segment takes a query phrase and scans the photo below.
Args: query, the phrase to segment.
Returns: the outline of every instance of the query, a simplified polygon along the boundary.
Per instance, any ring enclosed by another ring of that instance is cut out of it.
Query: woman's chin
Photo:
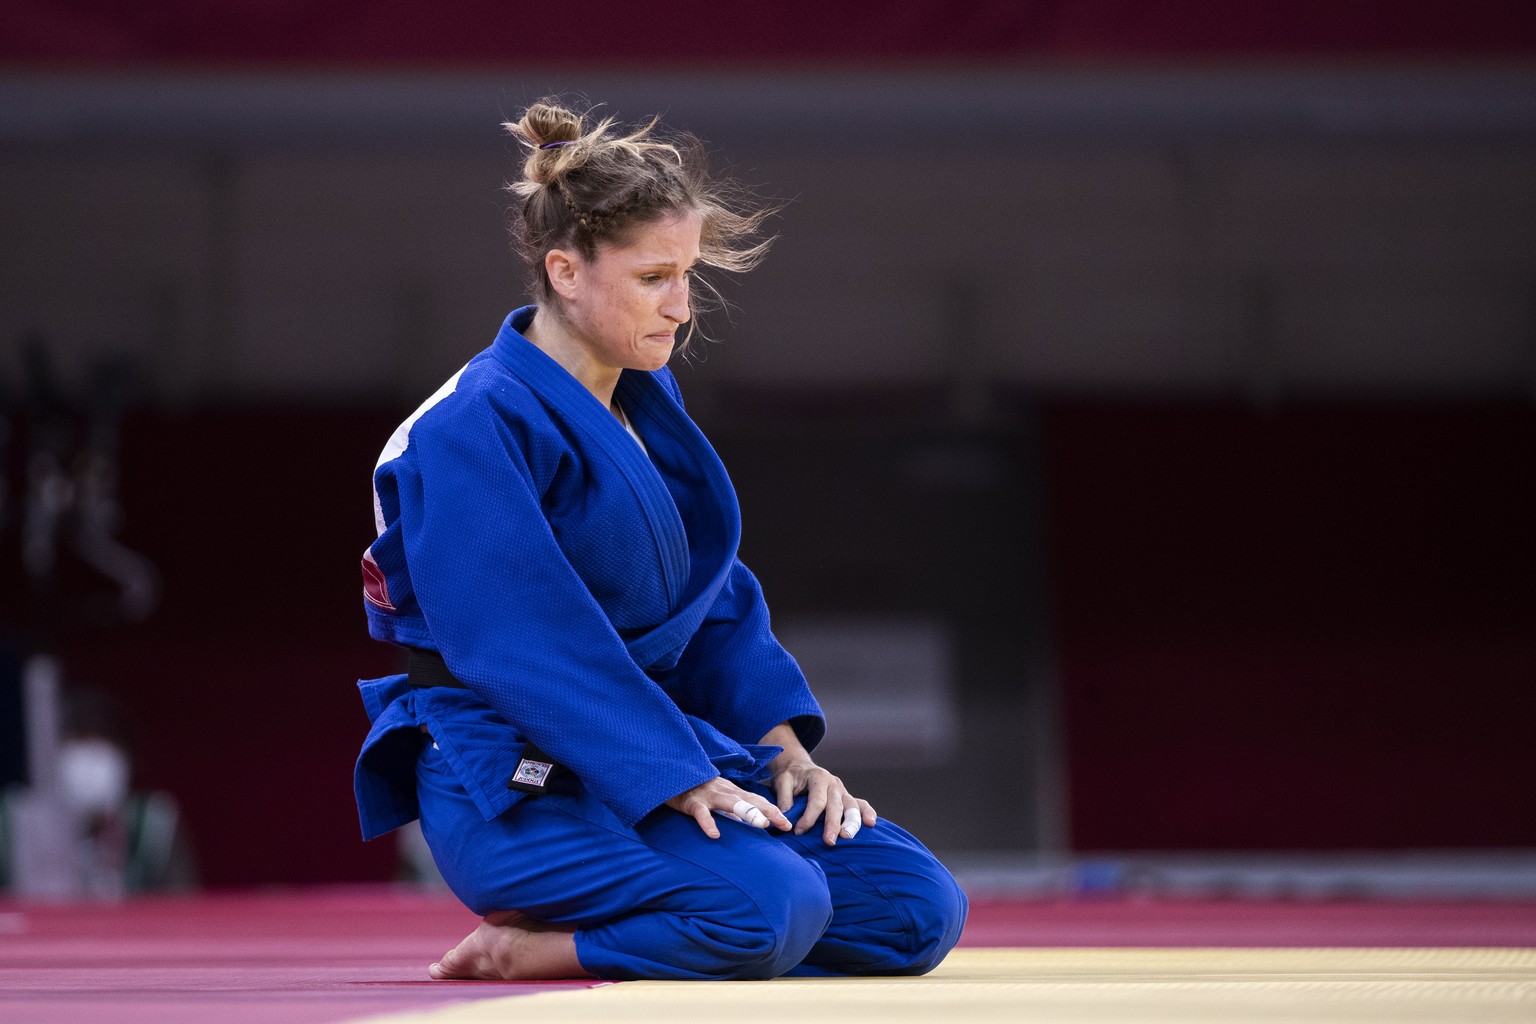
[[[658,342],[653,345],[647,346],[645,350],[638,354],[634,368],[650,372],[660,369],[667,365],[675,349],[675,342],[669,341],[665,343]]]

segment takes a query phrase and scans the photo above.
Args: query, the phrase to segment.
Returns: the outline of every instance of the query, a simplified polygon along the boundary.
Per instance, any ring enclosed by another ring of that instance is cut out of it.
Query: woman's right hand
[[[722,777],[716,778],[685,791],[665,801],[665,805],[694,819],[704,833],[712,839],[717,839],[721,836],[713,817],[714,813],[718,812],[752,824],[755,817],[751,812],[755,809],[766,823],[760,827],[772,826],[788,832],[793,826],[772,801],[740,788]]]

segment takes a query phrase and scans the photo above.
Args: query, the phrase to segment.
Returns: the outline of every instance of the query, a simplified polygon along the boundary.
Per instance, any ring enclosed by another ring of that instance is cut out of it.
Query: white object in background
[[[76,899],[83,895],[78,844],[79,817],[64,800],[59,786],[60,712],[59,708],[60,672],[57,660],[42,654],[27,659],[22,674],[30,787],[11,798],[12,830],[12,890],[19,898],[58,901]]]
[[[25,739],[28,755],[28,782],[32,790],[51,793],[58,789],[58,757],[61,733],[60,710],[60,669],[58,661],[53,657],[39,654],[28,658],[23,666],[22,685],[26,727]]]

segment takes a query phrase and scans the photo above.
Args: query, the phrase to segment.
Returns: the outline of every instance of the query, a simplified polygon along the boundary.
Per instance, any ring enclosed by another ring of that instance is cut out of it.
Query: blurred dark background
[[[993,2],[533,7],[389,2],[123,5],[12,0],[0,13],[0,386],[10,434],[0,540],[2,666],[42,646],[58,652],[68,679],[112,693],[131,713],[138,781],[179,798],[208,884],[387,879],[396,869],[394,845],[358,841],[350,767],[367,724],[352,681],[399,669],[398,653],[366,638],[357,564],[372,535],[369,472],[393,426],[490,338],[525,286],[503,232],[504,193],[519,156],[497,124],[545,93],[585,96],[630,121],[655,113],[706,138],[740,178],[787,202],[769,262],[724,290],[737,308],[678,372],[691,407],[737,480],[747,528],[742,553],[763,579],[784,637],[836,712],[827,759],[884,810],[943,851],[1375,850],[1536,848],[1536,539],[1536,41],[1527,4]],[[121,436],[122,541],[158,565],[165,598],[142,624],[92,615],[104,584],[65,560],[45,618],[19,558],[27,454],[39,429],[20,368],[25,337],[46,338],[66,400],[83,409],[92,366],[127,356],[137,372]]]

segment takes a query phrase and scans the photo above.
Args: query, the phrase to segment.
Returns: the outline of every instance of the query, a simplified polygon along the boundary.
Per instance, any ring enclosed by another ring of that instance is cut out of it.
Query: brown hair
[[[559,305],[544,268],[545,256],[554,249],[572,249],[588,260],[597,258],[599,245],[625,245],[636,228],[682,211],[696,212],[702,218],[700,262],[706,266],[736,272],[752,269],[762,259],[773,239],[756,237],[761,224],[776,208],[761,205],[737,182],[710,177],[703,144],[691,135],[659,132],[657,118],[626,133],[616,130],[614,118],[604,118],[588,130],[585,116],[550,99],[531,105],[518,121],[503,124],[528,150],[521,180],[508,183],[507,189],[522,200],[513,210],[511,230],[514,244],[533,272],[535,301]],[[701,279],[692,299],[695,312],[723,304],[716,290]],[[694,333],[691,319],[684,345]]]

